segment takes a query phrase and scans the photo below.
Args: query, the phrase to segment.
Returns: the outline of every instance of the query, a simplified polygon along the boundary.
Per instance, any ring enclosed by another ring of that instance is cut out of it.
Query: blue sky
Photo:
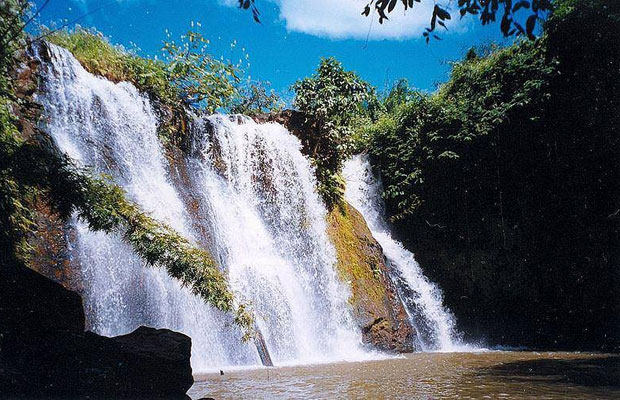
[[[449,26],[450,31],[441,34],[443,40],[425,44],[421,32],[427,26],[433,1],[427,0],[405,14],[397,9],[390,16],[390,20],[382,25],[360,15],[367,0],[255,0],[262,14],[262,24],[254,23],[250,12],[237,9],[235,0],[91,0],[51,0],[41,14],[40,21],[45,24],[78,18],[88,12],[94,12],[79,22],[82,26],[92,26],[111,37],[112,42],[126,46],[137,45],[141,50],[141,54],[151,56],[158,54],[167,28],[176,38],[188,30],[191,21],[201,21],[203,34],[211,40],[211,53],[235,60],[242,56],[240,48],[245,48],[250,58],[249,74],[252,78],[269,81],[274,89],[283,94],[295,80],[312,74],[321,57],[335,56],[349,69],[353,70],[380,90],[398,78],[407,78],[412,85],[422,90],[434,90],[436,84],[446,80],[449,72],[449,61],[457,60],[473,45],[504,41],[496,24],[484,27],[471,18],[452,22]],[[231,52],[230,43],[236,39],[237,49]],[[43,1],[37,0],[36,4],[41,5]]]

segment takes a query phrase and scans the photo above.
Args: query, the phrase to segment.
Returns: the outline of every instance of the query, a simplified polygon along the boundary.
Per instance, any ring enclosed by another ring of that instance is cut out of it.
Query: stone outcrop
[[[345,203],[340,207],[336,207],[327,215],[328,233],[336,249],[338,258],[337,269],[341,280],[349,284],[351,291],[350,303],[355,317],[362,331],[364,341],[380,349],[395,352],[410,352],[414,350],[413,346],[415,333],[410,323],[405,309],[389,276],[389,268],[385,261],[381,246],[373,237],[362,215],[350,205]]]
[[[20,254],[21,258],[25,260],[28,267],[61,284],[66,288],[80,293],[83,287],[80,271],[71,266],[69,239],[73,233],[69,225],[63,221],[52,209],[46,193],[41,192],[31,199],[27,199],[25,206],[30,210],[33,224],[25,239],[27,244],[23,249],[26,254]],[[16,120],[17,126],[24,140],[30,140],[41,141],[49,139],[38,130],[37,125],[40,118],[41,106],[34,98],[38,85],[38,75],[39,62],[35,59],[24,54],[21,62],[11,73],[14,94],[18,100],[12,110]],[[38,42],[32,46],[37,46],[42,55],[50,56],[45,42]]]
[[[14,262],[3,262],[0,271],[0,393],[7,395],[35,397],[62,396],[80,397],[84,396],[105,397],[184,398],[193,381],[190,363],[191,341],[189,337],[169,330],[141,327],[127,335],[111,338],[84,331],[85,324],[81,298],[75,293],[31,270]]]

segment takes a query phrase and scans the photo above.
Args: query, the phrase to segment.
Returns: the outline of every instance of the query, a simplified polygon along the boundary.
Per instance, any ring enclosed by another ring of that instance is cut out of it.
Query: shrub
[[[282,110],[283,106],[283,102],[273,89],[269,89],[269,83],[264,82],[247,80],[238,88],[238,98],[235,103],[231,108],[231,112],[252,116],[268,113],[276,113]]]
[[[382,173],[387,211],[401,237],[412,248],[425,271],[444,288],[445,299],[470,337],[483,334],[493,342],[544,347],[618,349],[620,337],[608,328],[618,324],[620,277],[617,267],[620,226],[617,218],[620,172],[616,162],[620,147],[618,131],[620,110],[620,41],[616,40],[620,24],[617,2],[597,0],[590,2],[571,2],[570,10],[550,18],[544,35],[536,41],[520,42],[482,56],[471,54],[464,60],[455,64],[449,81],[434,94],[419,96],[382,117],[373,126],[369,150],[373,163]]]
[[[119,46],[113,46],[104,35],[94,29],[83,28],[79,26],[72,30],[60,30],[47,36],[47,40],[70,51],[89,72],[105,77],[115,82],[124,81],[132,82],[139,89],[167,104],[174,106],[180,106],[182,100],[179,88],[172,84],[167,66],[164,61],[140,57]]]
[[[333,58],[322,59],[315,74],[311,77],[303,79],[295,83],[292,88],[295,92],[294,106],[307,116],[307,122],[314,127],[313,133],[316,137],[317,149],[313,153],[313,161],[316,168],[318,184],[318,190],[329,207],[341,201],[344,188],[342,180],[339,176],[342,163],[351,154],[355,144],[352,126],[353,122],[363,111],[365,105],[370,98],[370,89],[367,83],[363,81],[353,72],[344,70],[340,62]]]

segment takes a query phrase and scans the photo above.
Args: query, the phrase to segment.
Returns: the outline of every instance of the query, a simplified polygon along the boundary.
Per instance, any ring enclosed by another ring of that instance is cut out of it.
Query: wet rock
[[[338,262],[337,268],[341,281],[349,284],[351,291],[350,303],[356,320],[362,331],[363,341],[381,350],[403,353],[414,351],[415,332],[410,323],[405,309],[389,276],[389,268],[385,261],[381,246],[373,237],[362,215],[350,205],[345,203],[340,207],[336,207],[327,215],[328,233],[336,249]]]
[[[68,244],[75,233],[73,226],[65,222],[54,212],[46,195],[40,195],[28,202],[28,207],[32,213],[34,225],[31,232],[29,232],[26,238],[29,250],[27,266],[48,278],[60,284],[67,289],[79,293],[83,292],[83,277],[78,265],[72,262],[72,251],[76,251]]]

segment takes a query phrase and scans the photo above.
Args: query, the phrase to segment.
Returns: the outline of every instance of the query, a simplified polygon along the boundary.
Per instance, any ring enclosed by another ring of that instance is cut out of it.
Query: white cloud
[[[360,14],[369,0],[271,0],[279,5],[280,17],[289,31],[299,32],[327,38],[344,39],[348,38],[378,40],[387,39],[405,39],[413,37],[419,37],[423,31],[429,24],[435,2],[428,0],[424,0],[420,3],[415,3],[413,8],[405,12],[400,1],[396,8],[388,15],[389,20],[379,25],[376,14],[366,17]],[[221,4],[233,6],[239,5],[236,0],[219,0]],[[448,21],[449,29],[458,24],[453,21]]]

